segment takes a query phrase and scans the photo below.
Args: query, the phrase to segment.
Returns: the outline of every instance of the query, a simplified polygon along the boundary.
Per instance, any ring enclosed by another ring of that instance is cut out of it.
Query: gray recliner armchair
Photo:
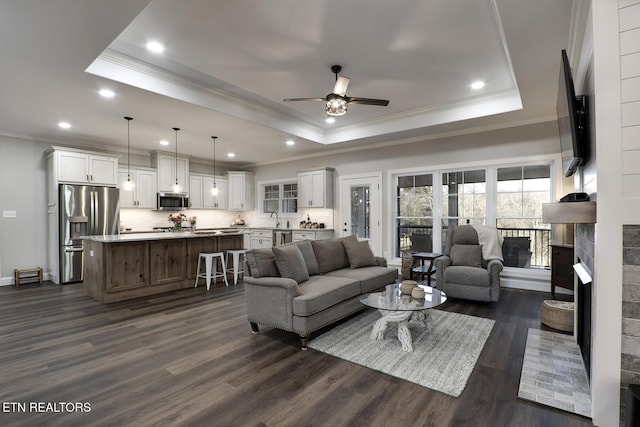
[[[435,259],[436,273],[436,287],[451,297],[479,301],[498,301],[500,292],[500,273],[503,269],[502,250],[502,243],[503,239],[494,228],[486,227],[480,227],[480,237],[473,225],[462,225],[447,230],[447,235],[444,251],[444,255]]]

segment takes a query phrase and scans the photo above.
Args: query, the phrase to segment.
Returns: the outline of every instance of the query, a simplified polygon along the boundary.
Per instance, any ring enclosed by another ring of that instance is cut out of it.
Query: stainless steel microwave
[[[178,210],[189,209],[189,202],[188,195],[189,194],[185,193],[158,192],[157,195],[157,210],[162,210],[166,211],[173,210],[177,211]]]

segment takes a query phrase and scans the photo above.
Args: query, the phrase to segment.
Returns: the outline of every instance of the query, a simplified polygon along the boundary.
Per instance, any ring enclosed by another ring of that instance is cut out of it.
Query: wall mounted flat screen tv
[[[587,123],[587,100],[585,96],[576,96],[573,81],[572,74],[567,55],[566,50],[562,50],[557,102],[557,114],[564,176],[568,177],[574,174],[579,166],[586,162],[589,149],[589,139]]]

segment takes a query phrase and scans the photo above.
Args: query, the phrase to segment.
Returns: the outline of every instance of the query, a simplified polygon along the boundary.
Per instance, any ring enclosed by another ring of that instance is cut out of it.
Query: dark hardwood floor
[[[539,328],[539,304],[551,294],[505,290],[498,303],[487,304],[457,301],[446,303],[443,309],[497,320],[493,330],[462,396],[455,398],[312,350],[300,352],[296,335],[266,328],[254,336],[246,319],[242,284],[225,288],[218,285],[207,293],[205,286],[148,298],[103,305],[86,296],[81,284],[58,286],[44,283],[0,288],[0,426],[425,426],[591,426],[591,420],[516,398],[528,327]],[[50,412],[69,408],[65,405],[38,408],[48,412],[29,412],[31,403],[81,402],[90,404],[90,412]],[[26,402],[28,412],[12,411],[11,402]]]

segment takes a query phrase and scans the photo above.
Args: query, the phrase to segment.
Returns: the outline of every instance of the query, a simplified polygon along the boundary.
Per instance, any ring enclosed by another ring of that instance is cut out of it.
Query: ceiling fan
[[[284,102],[299,101],[324,101],[326,104],[326,113],[330,116],[343,116],[347,111],[348,104],[359,104],[379,106],[388,106],[389,101],[380,99],[353,97],[346,96],[346,92],[350,81],[347,77],[338,76],[338,73],[342,70],[342,66],[338,65],[333,65],[330,70],[335,74],[336,80],[332,93],[323,98],[295,98],[283,99]]]

